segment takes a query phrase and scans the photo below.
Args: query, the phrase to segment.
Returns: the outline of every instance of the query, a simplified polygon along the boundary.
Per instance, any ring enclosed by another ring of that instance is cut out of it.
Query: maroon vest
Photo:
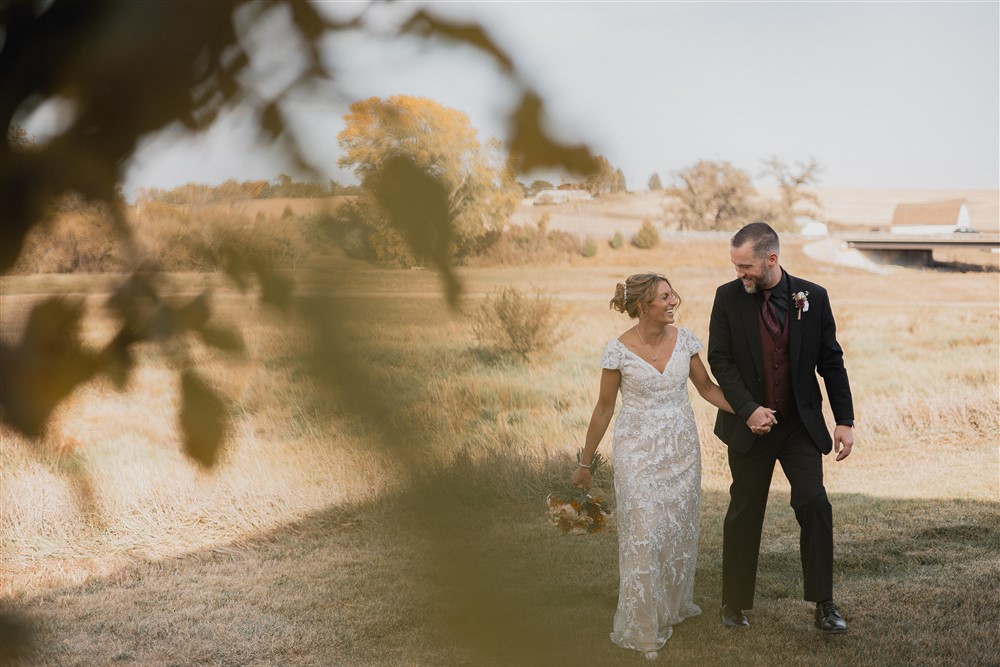
[[[764,396],[764,405],[777,411],[785,418],[794,417],[797,413],[792,386],[788,339],[789,335],[788,315],[787,314],[781,335],[777,342],[773,341],[765,326],[758,308],[758,324],[762,353]]]

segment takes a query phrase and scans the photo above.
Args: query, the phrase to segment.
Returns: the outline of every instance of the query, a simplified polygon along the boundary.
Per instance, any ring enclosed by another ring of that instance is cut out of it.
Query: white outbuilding
[[[794,221],[798,228],[800,236],[811,238],[816,238],[828,236],[829,234],[828,226],[824,223],[809,216],[797,216]]]
[[[572,201],[588,201],[593,199],[590,193],[584,190],[570,189],[549,189],[540,191],[536,194],[532,201],[533,205],[550,205],[563,204]]]
[[[937,202],[898,204],[894,210],[891,226],[891,234],[922,235],[949,234],[959,232],[973,232],[968,210],[963,200],[950,200]]]

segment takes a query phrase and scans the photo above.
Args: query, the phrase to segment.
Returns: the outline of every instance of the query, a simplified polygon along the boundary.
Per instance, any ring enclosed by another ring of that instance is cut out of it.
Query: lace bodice
[[[630,350],[617,338],[610,340],[605,349],[601,363],[602,368],[622,370],[620,391],[622,399],[621,411],[631,411],[662,410],[680,406],[687,402],[687,379],[690,367],[690,357],[703,349],[700,342],[687,328],[678,328],[678,336],[673,352],[662,373],[646,361]]]

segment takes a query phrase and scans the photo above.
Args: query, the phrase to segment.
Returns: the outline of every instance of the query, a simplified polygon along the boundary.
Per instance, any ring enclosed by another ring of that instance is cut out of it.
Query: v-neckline
[[[675,338],[674,344],[669,354],[664,363],[663,370],[659,370],[656,366],[633,351],[618,338],[614,338],[626,351],[646,365],[656,371],[658,375],[663,376],[674,356],[679,338],[680,334],[678,329]]]

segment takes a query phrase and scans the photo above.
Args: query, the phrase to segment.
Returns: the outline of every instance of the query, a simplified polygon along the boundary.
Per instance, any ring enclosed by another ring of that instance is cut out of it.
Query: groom
[[[849,456],[853,445],[853,402],[827,292],[823,287],[787,274],[779,264],[779,239],[773,228],[762,222],[754,222],[740,229],[731,240],[730,256],[738,279],[718,287],[711,315],[708,356],[711,369],[736,415],[719,411],[714,432],[727,446],[732,480],[730,505],[724,522],[722,620],[728,627],[750,627],[744,611],[753,607],[761,535],[769,487],[775,463],[779,461],[791,487],[791,503],[800,527],[800,551],[806,601],[816,602],[815,626],[826,633],[844,634],[848,627],[832,598],[832,510],[823,485],[823,455],[835,450],[837,462]],[[832,441],[822,413],[822,397],[816,375],[822,375],[836,424]]]

